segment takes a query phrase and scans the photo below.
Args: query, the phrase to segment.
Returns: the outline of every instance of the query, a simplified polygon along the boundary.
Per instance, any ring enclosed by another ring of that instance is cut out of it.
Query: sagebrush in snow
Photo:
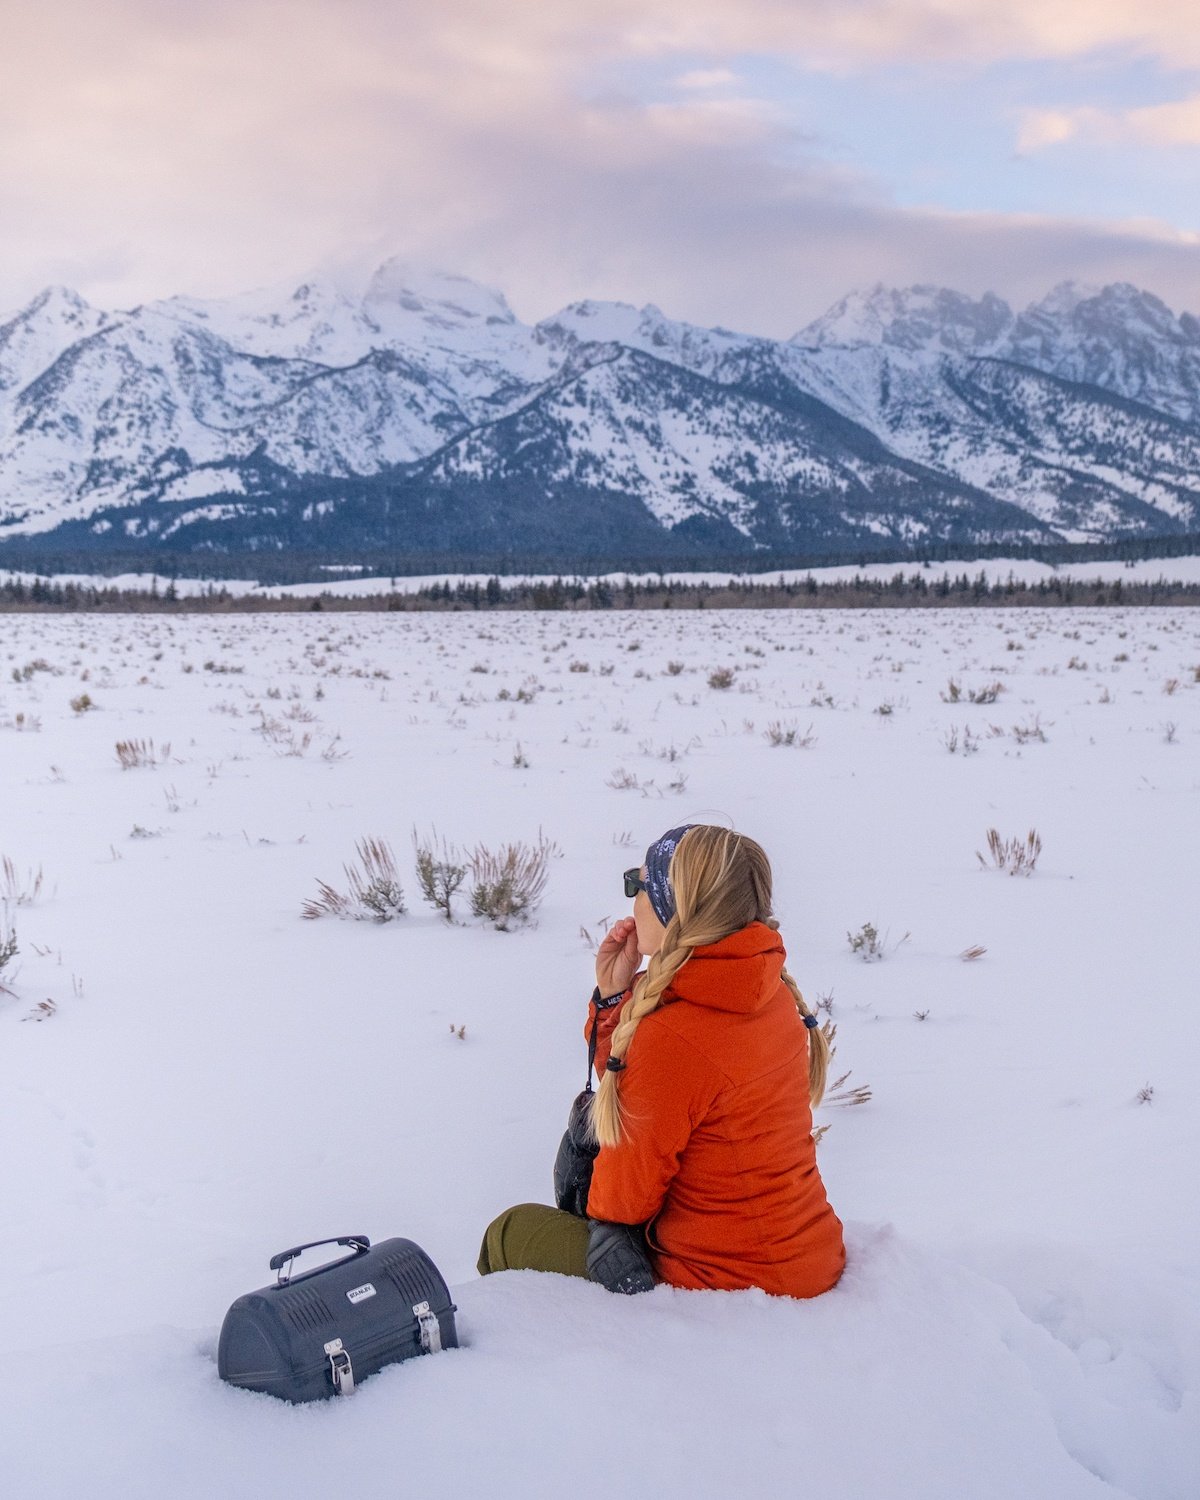
[[[884,955],[883,940],[874,924],[866,921],[856,933],[847,932],[847,938],[851,951],[866,962],[881,960]]]
[[[22,683],[29,682],[36,673],[49,673],[53,675],[61,675],[61,671],[53,666],[42,657],[26,663],[22,668],[13,667],[12,672],[12,680],[16,683]]]
[[[414,827],[412,836],[416,860],[417,879],[424,900],[444,915],[447,921],[453,921],[452,899],[465,879],[467,868],[454,848],[442,839],[439,848],[436,830],[427,838],[421,838]]]
[[[385,839],[364,837],[356,846],[358,863],[343,866],[349,889],[343,892],[322,881],[318,881],[318,896],[303,903],[302,915],[306,920],[331,916],[385,922],[405,913],[406,909],[393,853]]]
[[[0,906],[0,993],[12,993],[5,988],[3,978],[4,971],[19,951],[15,929],[9,927],[4,910]]]
[[[1018,837],[1003,839],[995,828],[987,830],[987,842],[993,868],[1005,870],[1012,876],[1021,875],[1028,876],[1032,874],[1042,849],[1041,836],[1032,828],[1023,840]],[[983,869],[990,868],[984,855],[977,850],[977,856]]]
[[[505,844],[495,851],[480,845],[470,855],[470,865],[473,881],[470,897],[472,913],[487,919],[499,930],[507,930],[511,922],[527,920],[540,902],[547,882],[549,860],[556,846],[539,833],[538,843],[531,845],[520,842]]]
[[[809,748],[818,738],[813,734],[811,724],[804,734],[800,733],[798,725],[795,721],[774,721],[767,726],[764,737],[772,747],[790,747]]]
[[[387,921],[404,913],[406,909],[394,857],[387,841],[380,839],[364,839],[356,846],[361,867],[352,865],[345,867],[352,898],[364,916],[379,921]]]

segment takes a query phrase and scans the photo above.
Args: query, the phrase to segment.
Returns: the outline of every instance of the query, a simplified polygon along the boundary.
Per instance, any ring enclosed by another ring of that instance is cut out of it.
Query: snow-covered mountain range
[[[517,320],[501,294],[462,277],[417,272],[394,259],[380,267],[360,298],[320,283],[208,302],[179,296],[118,313],[96,310],[66,288],[50,288],[0,323],[0,538],[23,536],[74,548],[157,543],[221,548],[383,546],[418,552],[535,550],[544,554],[821,550],[911,541],[1014,542],[1180,533],[1200,529],[1200,321],[1125,283],[1096,289],[1066,283],[1020,313],[1001,300],[924,286],[854,293],[785,342],[671,321],[655,307],[581,301],[531,327]]]

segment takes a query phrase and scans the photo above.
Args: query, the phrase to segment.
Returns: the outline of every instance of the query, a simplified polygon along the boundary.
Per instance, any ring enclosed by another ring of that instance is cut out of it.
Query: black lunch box
[[[447,1286],[432,1260],[414,1242],[398,1237],[373,1245],[365,1235],[352,1235],[300,1245],[271,1257],[269,1268],[277,1272],[276,1283],[237,1298],[224,1318],[218,1346],[219,1377],[235,1385],[298,1403],[350,1394],[359,1382],[388,1364],[457,1345],[455,1311]],[[331,1243],[350,1249],[351,1255],[298,1276],[291,1275],[292,1264],[303,1251]]]

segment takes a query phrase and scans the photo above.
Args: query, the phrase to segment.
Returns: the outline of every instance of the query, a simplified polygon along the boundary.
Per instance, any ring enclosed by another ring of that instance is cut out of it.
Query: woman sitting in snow
[[[659,1280],[682,1288],[760,1288],[771,1293],[810,1298],[834,1286],[845,1264],[842,1227],[827,1200],[815,1160],[811,1110],[823,1093],[829,1046],[784,964],[785,953],[771,909],[772,876],[766,854],[755,841],[719,826],[687,825],[667,832],[648,849],[644,867],[625,872],[625,894],[634,899],[633,916],[618,920],[600,945],[585,1034],[601,1078],[597,1093],[580,1095],[555,1170],[558,1209],[530,1203],[509,1209],[488,1227],[480,1254],[479,1273],[530,1268],[588,1277],[617,1292],[647,1291]],[[638,974],[639,954],[650,960]]]

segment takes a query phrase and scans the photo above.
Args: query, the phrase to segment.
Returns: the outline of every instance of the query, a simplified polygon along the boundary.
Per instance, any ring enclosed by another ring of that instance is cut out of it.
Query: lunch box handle
[[[271,1257],[269,1264],[269,1269],[277,1272],[277,1286],[286,1286],[291,1278],[291,1263],[305,1251],[322,1246],[334,1244],[352,1249],[356,1257],[370,1249],[370,1239],[365,1235],[348,1235],[306,1243],[283,1251]],[[351,1255],[347,1260],[355,1258]]]

